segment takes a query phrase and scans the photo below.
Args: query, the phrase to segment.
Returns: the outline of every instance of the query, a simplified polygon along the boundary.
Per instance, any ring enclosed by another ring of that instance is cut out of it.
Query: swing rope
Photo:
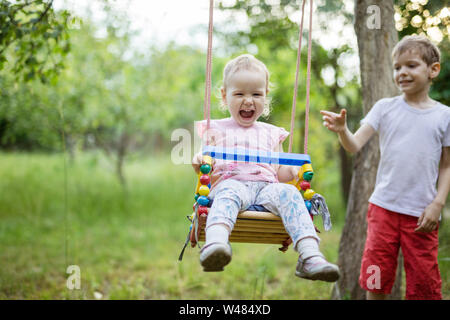
[[[212,59],[212,49],[213,27],[213,14],[214,0],[210,0],[209,11],[209,16],[208,39],[207,55],[206,74],[205,94],[204,109],[204,119],[207,119],[206,134],[206,145],[208,145],[208,134],[210,127],[210,120],[211,116],[210,112],[211,106],[211,77],[212,69],[211,71]]]
[[[210,128],[211,110],[211,97],[212,49],[213,27],[213,22],[214,0],[210,0],[209,11],[208,43],[207,50],[206,77],[205,86],[204,117],[207,121],[206,126],[206,145],[208,145],[208,132]],[[305,120],[304,150],[304,154],[307,154],[308,149],[309,121],[310,97],[311,65],[312,43],[312,27],[313,5],[313,0],[310,0],[309,26],[308,39],[307,70],[306,93]],[[303,0],[301,20],[299,30],[299,36],[296,67],[295,80],[291,118],[289,144],[288,152],[292,153],[293,136],[295,125],[296,106],[298,91],[299,73],[301,58],[301,49],[303,32],[304,16],[304,12],[306,0]]]
[[[301,59],[301,48],[303,32],[304,16],[304,12],[306,1],[307,0],[303,0],[302,7],[302,12],[300,25],[299,30],[299,36],[297,56],[297,61],[296,70],[294,91],[291,118],[291,122],[289,142],[289,147],[288,152],[292,153],[293,137],[295,123],[296,105],[297,101],[299,72]],[[313,0],[310,0],[309,32],[308,39],[307,71],[306,103],[305,120],[304,152],[304,154],[307,154],[308,148],[309,116],[310,92],[311,66],[311,58],[312,24]]]
[[[313,0],[310,0],[310,14],[309,21],[308,44],[307,67],[307,73],[306,96],[305,119],[305,132],[304,149],[304,153],[307,154],[308,148],[309,119],[310,99],[310,90],[311,70],[311,66],[312,44],[312,22],[313,4]]]

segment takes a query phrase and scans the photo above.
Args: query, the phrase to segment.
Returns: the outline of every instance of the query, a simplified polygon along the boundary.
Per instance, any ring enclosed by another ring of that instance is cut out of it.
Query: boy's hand
[[[415,232],[423,232],[427,233],[435,230],[438,224],[440,214],[443,208],[443,206],[437,203],[433,202],[431,204],[427,206],[421,216],[419,217],[418,222],[418,226],[415,230]]]
[[[337,133],[342,132],[346,129],[346,109],[341,109],[340,114],[323,110],[319,112],[323,115],[323,121],[324,119],[323,125],[329,130]]]

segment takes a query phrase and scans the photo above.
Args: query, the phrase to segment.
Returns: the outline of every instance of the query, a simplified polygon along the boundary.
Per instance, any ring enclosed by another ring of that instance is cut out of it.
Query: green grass
[[[189,226],[186,215],[190,213],[195,177],[190,166],[174,166],[168,157],[160,157],[128,163],[126,169],[128,184],[126,191],[118,184],[111,165],[97,154],[82,154],[72,163],[67,163],[67,179],[64,174],[64,157],[60,155],[13,153],[0,153],[0,299],[94,299],[100,297],[104,299],[329,299],[332,288],[332,284],[303,280],[294,276],[297,255],[291,248],[285,253],[280,252],[277,245],[245,244],[233,243],[233,260],[223,273],[203,273],[198,261],[198,248],[187,248],[182,263],[177,260]],[[321,249],[330,261],[336,262],[342,223],[337,223],[330,232],[321,232]],[[69,290],[66,286],[68,265],[78,265],[81,270],[81,290]],[[440,261],[444,293],[449,298],[448,272],[450,261]],[[449,256],[450,249],[447,244],[439,257]],[[447,227],[441,234],[450,235]],[[331,197],[331,204],[340,202]]]

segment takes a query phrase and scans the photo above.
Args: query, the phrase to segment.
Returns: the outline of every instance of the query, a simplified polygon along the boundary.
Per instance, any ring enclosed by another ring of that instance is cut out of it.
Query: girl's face
[[[263,113],[266,100],[267,91],[266,86],[265,73],[261,70],[239,70],[230,76],[226,84],[226,89],[222,88],[222,97],[223,101],[227,106],[232,118],[240,125],[244,127],[250,127],[261,115]]]

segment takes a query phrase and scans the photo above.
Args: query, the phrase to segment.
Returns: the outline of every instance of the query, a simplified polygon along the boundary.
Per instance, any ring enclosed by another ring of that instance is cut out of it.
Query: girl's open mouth
[[[249,119],[252,118],[255,112],[254,110],[244,111],[246,110],[240,110],[239,113],[241,117],[245,119]]]

